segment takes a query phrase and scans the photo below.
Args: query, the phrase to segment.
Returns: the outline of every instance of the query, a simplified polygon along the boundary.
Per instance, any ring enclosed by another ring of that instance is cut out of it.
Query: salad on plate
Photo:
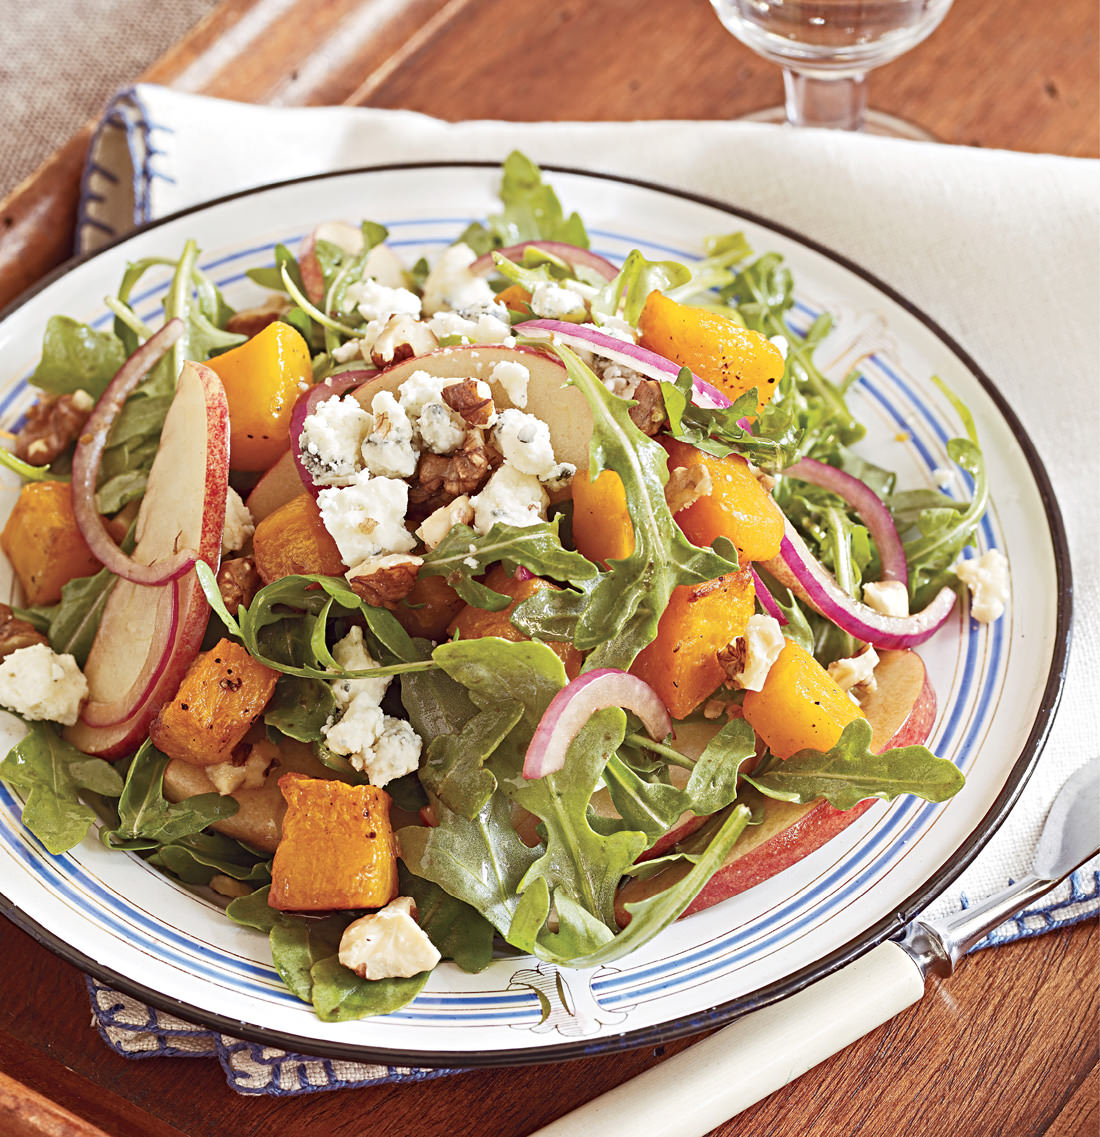
[[[911,794],[939,803],[961,788],[961,772],[923,747],[936,721],[936,696],[917,648],[952,620],[964,595],[975,619],[996,619],[1006,603],[1005,560],[996,550],[964,560],[988,498],[983,460],[968,411],[944,388],[967,430],[947,451],[971,479],[969,500],[897,485],[895,474],[858,456],[863,429],[845,400],[856,373],[834,382],[813,361],[829,317],[800,334],[790,328],[793,282],[779,255],[754,253],[740,232],[711,238],[698,262],[603,259],[532,163],[515,153],[503,164],[500,212],[468,227],[434,262],[403,263],[378,223],[331,221],[248,275],[266,292],[258,304],[235,312],[200,267],[198,248],[131,264],[109,305],[115,326],[102,332],[60,314],[49,321],[32,385],[41,392],[0,458],[22,485],[0,539],[20,592],[0,612],[0,705],[25,720],[26,734],[0,763],[0,776],[23,797],[23,824],[54,854],[97,839],[225,902],[227,918],[269,934],[273,963],[288,987],[328,1022],[390,1012],[411,1000],[442,959],[475,973],[501,953],[527,953],[559,966],[589,968],[620,958],[679,918],[755,885],[821,846],[876,800]],[[170,265],[162,326],[148,327],[131,303],[143,276]]]

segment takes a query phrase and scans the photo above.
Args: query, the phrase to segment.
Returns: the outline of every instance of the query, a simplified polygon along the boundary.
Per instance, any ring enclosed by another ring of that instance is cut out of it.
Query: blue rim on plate
[[[255,1042],[324,1057],[425,1066],[472,1066],[529,1063],[579,1057],[662,1042],[717,1026],[755,1008],[785,998],[896,934],[967,867],[1004,819],[1026,783],[1045,742],[1061,692],[1068,650],[1071,608],[1071,572],[1064,527],[1048,476],[1024,429],[998,390],[967,353],[926,314],[857,264],[797,232],[757,215],[705,197],[638,180],[561,167],[544,167],[548,173],[639,190],[718,211],[739,222],[757,226],[821,256],[865,283],[922,325],[978,382],[1018,444],[1045,515],[1056,581],[1054,639],[1037,710],[992,802],[951,856],[889,912],[812,963],[750,992],[656,1024],[548,1045],[463,1052],[381,1047],[309,1037],[236,1018],[167,995],[93,958],[1,895],[0,908],[12,921],[58,955],[119,990],[200,1025]],[[496,171],[499,165],[489,162],[432,162],[383,165],[299,179],[229,195],[141,227],[100,250],[63,265],[0,315],[0,325],[45,289],[75,269],[144,234],[234,201],[296,186],[348,178],[433,171]],[[757,929],[730,935],[680,959],[678,972],[655,967],[650,975],[607,973],[592,981],[602,1007],[613,1008],[644,996],[650,987],[693,982],[709,968],[721,969],[723,954],[750,940],[755,951],[768,946]],[[887,821],[867,833],[865,854],[913,835],[933,807],[911,799],[891,806]],[[875,356],[868,365],[867,398],[879,403],[886,421],[896,414],[889,391],[905,389],[905,376],[892,369],[888,358]],[[990,690],[972,692],[969,712],[958,706],[942,728],[944,735],[964,743],[970,716],[988,715]],[[447,999],[428,996],[421,1005],[420,1022],[447,1019]],[[996,662],[1007,649],[1006,633],[995,625],[983,650]],[[966,687],[982,664],[978,648],[968,648],[962,682]],[[210,269],[271,248],[270,243],[203,264]],[[19,802],[0,784],[0,808],[9,815]],[[813,896],[808,894],[794,919],[813,921]],[[947,441],[931,413],[922,427],[940,442]],[[801,303],[794,317],[809,322],[817,312],[812,304]],[[614,242],[616,232],[592,230],[593,237]],[[814,886],[822,892],[833,886],[827,872]],[[930,450],[921,457],[930,470],[936,455]],[[992,544],[993,534],[987,517],[983,540]],[[256,968],[256,983],[263,985],[263,969]],[[906,429],[906,422],[896,416],[896,427]]]

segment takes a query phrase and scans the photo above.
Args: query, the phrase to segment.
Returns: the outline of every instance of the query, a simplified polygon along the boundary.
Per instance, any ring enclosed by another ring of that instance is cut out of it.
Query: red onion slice
[[[524,242],[496,250],[477,258],[470,266],[469,271],[475,275],[486,275],[496,268],[493,253],[498,253],[511,261],[518,261],[526,249],[531,248],[541,250],[565,262],[574,268],[585,267],[591,270],[605,281],[610,281],[618,275],[619,269],[606,259],[590,251],[571,244],[561,242],[533,240]]]
[[[198,556],[196,549],[180,549],[172,556],[150,565],[138,562],[119,548],[106,526],[97,508],[95,499],[99,470],[110,431],[128,397],[150,371],[183,334],[184,324],[179,318],[167,322],[127,359],[97,401],[75,446],[72,464],[72,499],[75,519],[82,536],[95,557],[115,575],[136,584],[159,585],[178,579],[192,568]]]
[[[640,718],[649,736],[655,740],[665,739],[673,731],[669,712],[653,688],[636,676],[614,669],[598,669],[582,675],[568,683],[552,700],[543,715],[527,750],[523,768],[524,779],[535,779],[557,772],[563,767],[569,746],[594,713],[609,707],[618,707],[632,711]]]
[[[600,357],[629,368],[646,377],[660,381],[674,382],[681,369],[677,364],[642,346],[616,338],[596,329],[564,321],[537,319],[516,325],[513,329],[517,334],[542,339],[553,339],[575,349],[592,352]],[[713,386],[692,374],[696,405],[720,409],[731,405],[730,400]]]
[[[785,625],[787,620],[779,605],[754,568],[750,563],[749,567],[754,583],[755,596],[767,614],[771,616],[781,625]]]
[[[784,475],[808,482],[835,493],[853,508],[868,529],[880,556],[883,580],[894,580],[908,585],[908,568],[905,554],[892,517],[884,503],[868,485],[848,473],[820,461],[804,458],[783,471]]]
[[[332,397],[340,397],[380,374],[373,370],[356,370],[336,373],[316,384],[298,398],[291,414],[289,429],[293,459],[300,478],[306,490],[315,498],[323,487],[316,485],[302,457],[300,442],[305,420],[323,402]]]
[[[906,617],[887,616],[847,595],[838,585],[830,573],[814,557],[788,520],[779,555],[762,564],[776,579],[844,631],[877,648],[895,649],[916,647],[936,632],[946,622],[958,598],[952,589],[944,587],[923,610]]]

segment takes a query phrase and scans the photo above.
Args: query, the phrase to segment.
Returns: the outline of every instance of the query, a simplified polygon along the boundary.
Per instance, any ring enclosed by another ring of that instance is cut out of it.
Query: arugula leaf
[[[415,876],[402,863],[399,867],[400,893],[412,897],[415,903],[417,922],[443,957],[452,960],[465,971],[475,973],[482,971],[492,960],[494,933],[494,927],[471,906],[449,895],[434,882]]]
[[[60,854],[79,844],[96,818],[92,809],[80,800],[79,793],[83,790],[109,797],[117,797],[123,790],[122,778],[114,767],[101,759],[90,757],[69,744],[51,727],[43,723],[30,723],[26,736],[12,748],[0,763],[0,778],[25,797],[22,822],[52,854]]]
[[[189,884],[208,885],[214,876],[220,874],[242,881],[264,884],[270,882],[270,866],[269,855],[252,852],[239,842],[219,833],[199,832],[182,837],[158,847],[146,858],[147,862],[172,874]]]
[[[848,410],[842,389],[825,377],[813,362],[813,350],[832,327],[831,317],[820,316],[803,337],[790,328],[784,317],[794,304],[793,279],[780,254],[770,252],[741,269],[733,280],[721,293],[723,299],[735,305],[746,326],[767,336],[782,335],[788,343],[787,372],[794,380],[807,413],[806,400],[811,400],[810,416],[820,425],[828,424],[830,434],[844,444],[851,444],[863,436],[865,429]],[[769,414],[766,408],[758,423],[760,429],[753,432],[771,435],[775,424],[771,416],[788,413],[778,405]]]
[[[71,653],[82,668],[95,636],[106,599],[118,578],[105,567],[93,576],[74,578],[62,585],[61,600],[55,605],[16,610],[18,615],[28,619],[47,635],[52,649],[59,654]]]
[[[542,878],[557,902],[558,893],[569,896],[605,928],[614,927],[614,892],[624,870],[646,845],[641,832],[597,833],[587,818],[587,806],[607,762],[623,742],[626,715],[616,707],[594,715],[571,743],[563,770],[536,780],[521,776],[525,749],[550,700],[564,685],[566,676],[560,660],[546,645],[489,638],[441,644],[433,654],[444,670],[467,688],[474,703],[496,717],[485,724],[494,728],[491,739],[486,729],[483,741],[496,743],[485,763],[508,798],[542,820],[547,834],[546,850],[529,868],[517,890],[523,892],[535,878]],[[465,741],[473,720],[462,730]],[[515,724],[508,730],[503,729],[510,719]]]
[[[953,796],[963,785],[963,775],[950,761],[938,758],[923,746],[910,746],[892,749],[877,754],[870,752],[871,726],[862,716],[848,723],[836,745],[826,752],[806,749],[745,778],[763,794],[777,799],[804,804],[823,796],[836,808],[846,811],[870,796],[890,801],[902,794],[910,794],[932,802],[941,802]]]
[[[478,712],[463,726],[461,734],[449,734],[433,738],[429,745],[420,772],[421,783],[428,792],[435,795],[449,809],[470,820],[474,819],[491,797],[497,786],[497,779],[484,764],[523,717],[523,706],[517,702],[506,702],[495,708]]]
[[[425,971],[410,979],[363,980],[339,962],[338,949],[343,930],[356,918],[356,913],[344,912],[318,918],[286,913],[270,908],[267,903],[269,888],[265,887],[229,903],[225,913],[236,922],[268,933],[273,964],[289,989],[304,1002],[312,1004],[322,1021],[346,1021],[390,1012],[408,1003],[424,985],[430,973]]]
[[[589,240],[582,221],[575,212],[567,218],[552,187],[543,181],[541,172],[535,164],[518,151],[513,151],[503,162],[500,198],[504,209],[489,216],[486,224],[472,223],[457,239],[481,255],[493,249],[533,240],[555,240],[588,249]]]
[[[618,274],[604,285],[590,303],[592,315],[598,323],[606,322],[609,318],[618,317],[635,327],[650,292],[655,290],[665,292],[692,279],[691,270],[682,263],[674,261],[649,261],[636,249],[630,252]]]
[[[757,398],[754,389],[745,393],[728,408],[712,408],[699,406],[692,402],[693,383],[691,370],[683,367],[674,382],[662,381],[661,385],[668,421],[669,432],[676,438],[719,458],[735,452],[768,471],[780,470],[794,460],[800,436],[786,424],[778,437],[770,437],[747,430],[741,425],[742,420],[757,413]]]
[[[302,742],[314,742],[323,739],[322,727],[336,714],[337,707],[330,683],[323,680],[284,675],[277,681],[274,693],[263,713],[263,720],[266,726],[274,729],[289,737]]]
[[[388,1014],[408,1004],[426,984],[431,971],[424,971],[410,978],[392,978],[374,981],[362,979],[340,963],[335,955],[313,964],[310,972],[313,1005],[319,1018],[325,1022],[351,1021],[374,1015]]]
[[[968,474],[973,485],[970,503],[963,508],[943,494],[937,506],[921,510],[917,520],[918,536],[908,537],[903,545],[910,568],[910,597],[913,610],[920,608],[944,585],[962,588],[952,569],[963,549],[972,542],[973,536],[988,505],[989,497],[988,477],[973,418],[968,408],[938,376],[932,379],[950,401],[962,420],[967,437],[951,439],[947,445],[948,456]]]
[[[667,455],[662,447],[642,433],[629,418],[629,403],[613,395],[569,348],[557,344],[555,350],[565,363],[570,380],[586,395],[593,413],[594,426],[590,447],[590,477],[595,478],[603,469],[613,469],[623,482],[634,531],[634,549],[629,557],[611,562],[609,571],[601,574],[576,622],[572,639],[578,650],[590,650],[584,669],[604,667],[627,669],[640,650],[655,637],[659,618],[676,586],[710,580],[737,569],[736,553],[728,541],[722,541],[723,552],[699,548],[687,541],[670,512],[662,490],[668,479]],[[549,614],[577,604],[576,593],[544,591],[529,600],[527,612]]]
[[[246,277],[263,287],[274,291],[285,292],[282,271],[284,264],[292,281],[300,290],[304,290],[300,268],[294,254],[283,244],[277,243],[274,252],[274,263],[269,266],[246,269]]]
[[[234,619],[215,598],[216,583],[211,573],[199,569],[199,578],[216,614],[257,660],[285,675],[329,681],[337,674],[358,677],[393,675],[436,667],[426,657],[422,643],[409,637],[391,612],[364,604],[343,578],[318,575],[299,575],[283,577],[262,588],[247,607],[241,607]],[[343,672],[337,667],[326,645],[329,638],[329,621],[344,620],[353,615],[362,617],[373,640],[372,652],[397,662],[362,672]]]
[[[288,988],[302,1001],[312,1004],[314,989],[312,970],[314,965],[323,960],[336,957],[342,933],[352,918],[348,914],[341,913],[321,918],[293,917],[270,928],[269,938],[273,964]]]
[[[262,886],[246,896],[233,899],[226,907],[226,916],[236,923],[268,934],[276,925],[289,923],[296,918],[269,906],[268,901],[270,886]]]
[[[48,320],[44,334],[42,356],[29,380],[31,384],[53,395],[68,394],[82,389],[97,399],[125,361],[127,352],[119,337],[110,331],[100,332],[69,317],[57,315]]]
[[[163,793],[163,776],[170,759],[146,740],[131,761],[118,804],[119,824],[116,828],[102,831],[101,838],[108,847],[135,850],[150,849],[199,832],[215,821],[222,820],[237,813],[238,804],[234,798],[213,792],[193,796],[177,803],[168,802]]]
[[[501,794],[495,794],[474,819],[469,820],[437,804],[438,826],[410,826],[399,829],[397,836],[403,862],[414,875],[434,882],[450,895],[473,907],[503,935],[507,934],[520,899],[518,892],[520,884],[531,865],[539,856],[539,851],[523,844],[513,827],[508,800]]]
[[[575,583],[595,578],[598,574],[597,566],[577,552],[564,549],[558,534],[559,517],[552,521],[524,527],[495,523],[486,535],[478,535],[469,525],[455,525],[441,542],[424,556],[421,575],[443,577],[467,604],[490,611],[500,611],[514,601],[512,597],[498,593],[472,578],[484,574],[491,565],[502,561],[509,570],[520,564],[536,575],[548,579]]]
[[[464,687],[444,671],[435,670],[405,674],[401,680],[401,700],[411,725],[425,742],[446,735],[459,733],[477,712]]]
[[[506,780],[504,768],[493,766],[509,798],[541,819],[548,837],[545,852],[529,869],[520,887],[522,892],[537,876],[547,883],[561,917],[563,897],[567,897],[607,929],[615,930],[614,895],[622,875],[647,845],[645,834],[627,829],[604,835],[593,829],[587,815],[587,806],[608,762],[622,743],[625,732],[625,714],[621,709],[611,707],[594,715],[571,743],[562,771],[532,780],[514,776]],[[582,951],[599,945],[592,940],[605,938],[605,931],[594,931],[586,920]]]
[[[736,798],[739,769],[742,762],[755,752],[755,734],[743,719],[735,719],[726,724],[711,740],[699,757],[685,786],[679,789],[664,782],[648,782],[616,755],[612,757],[602,775],[613,802],[622,820],[615,826],[644,832],[649,846],[670,829],[684,812],[690,811],[698,815],[710,815],[730,804]],[[603,832],[608,828],[606,821],[600,827]]]
[[[627,927],[601,945],[579,955],[572,950],[572,936],[563,940],[544,935],[533,946],[533,953],[548,961],[576,968],[597,967],[623,957],[651,939],[676,919],[687,907],[714,873],[719,868],[749,822],[750,812],[747,806],[738,804],[731,808],[707,847],[681,879],[646,900],[625,904],[631,918]]]

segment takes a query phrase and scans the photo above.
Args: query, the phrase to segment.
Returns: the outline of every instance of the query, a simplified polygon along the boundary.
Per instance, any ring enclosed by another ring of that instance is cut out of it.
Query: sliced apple
[[[262,475],[247,497],[245,503],[255,523],[259,522],[292,499],[302,494],[303,484],[293,452],[288,449],[277,462]]]
[[[255,745],[274,759],[264,776],[263,784],[255,788],[234,790],[231,795],[238,803],[238,810],[233,816],[211,824],[212,829],[267,852],[274,852],[280,838],[282,819],[286,811],[286,803],[278,786],[279,777],[290,770],[316,778],[332,778],[334,773],[318,759],[310,745],[285,739],[277,746],[264,739]],[[163,782],[163,794],[170,801],[176,802],[198,794],[216,792],[216,787],[207,774],[207,768],[174,758],[166,767]]]
[[[685,915],[699,911],[765,881],[815,851],[861,816],[874,802],[871,798],[844,812],[822,799],[804,805],[768,799],[763,823],[747,828],[724,862],[685,911]],[[878,689],[864,700],[861,706],[872,728],[872,749],[876,751],[923,743],[931,732],[936,717],[937,699],[923,662],[916,652],[904,650],[881,653],[881,661],[875,672]],[[622,925],[630,921],[623,905],[650,897],[681,878],[688,869],[677,866],[648,878],[630,880],[616,897],[616,914]]]
[[[110,758],[129,754],[145,736],[149,722],[176,688],[200,648],[210,611],[194,569],[164,585],[142,585],[119,579],[109,595],[85,667],[90,693],[77,723],[65,730],[67,739],[84,752]],[[211,369],[200,364],[184,363],[136,521],[135,561],[152,565],[180,548],[193,547],[212,568],[218,568],[228,488],[228,408],[220,380]]]

